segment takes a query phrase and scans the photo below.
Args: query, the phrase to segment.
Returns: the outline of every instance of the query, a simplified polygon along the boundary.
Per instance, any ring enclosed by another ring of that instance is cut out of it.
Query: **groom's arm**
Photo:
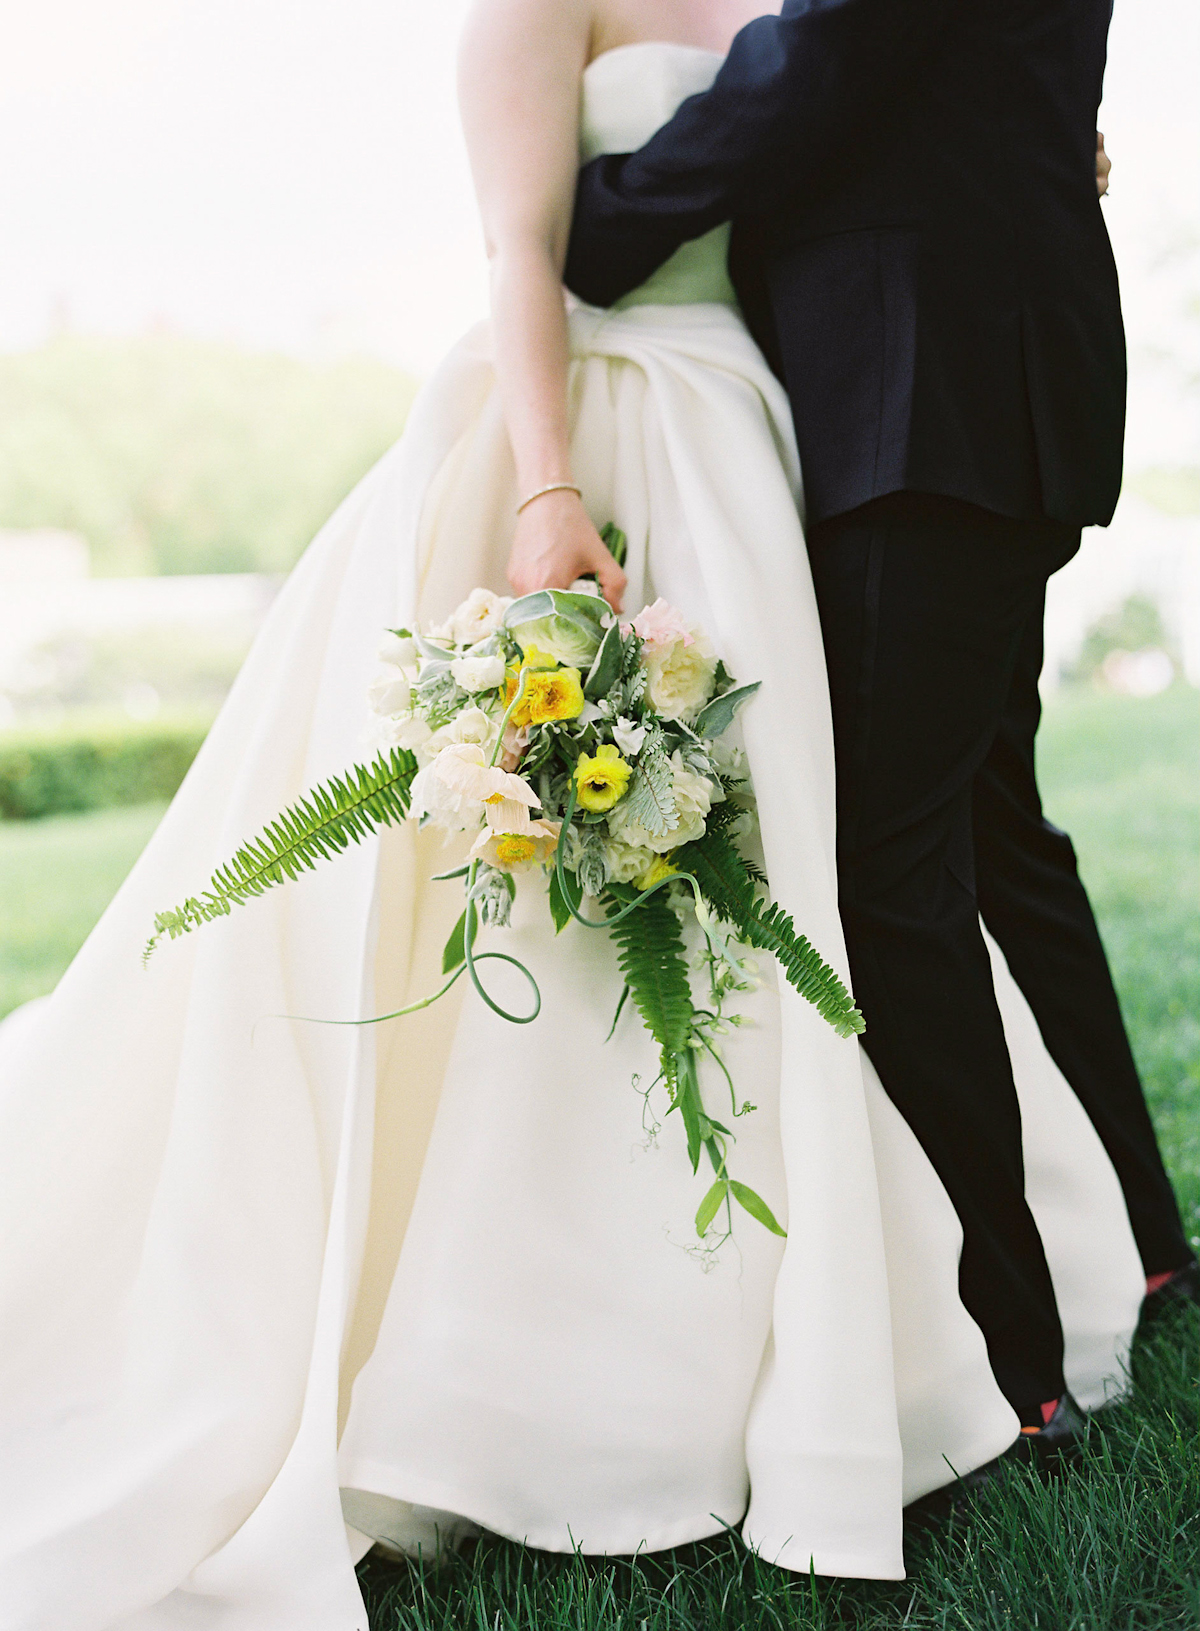
[[[919,67],[949,17],[966,0],[785,0],[782,15],[758,18],[740,31],[711,89],[686,101],[675,115],[637,154],[602,156],[581,170],[564,281],[581,298],[605,307],[645,280],[680,245],[739,213],[768,207],[784,186],[792,198],[886,114],[894,93]]]

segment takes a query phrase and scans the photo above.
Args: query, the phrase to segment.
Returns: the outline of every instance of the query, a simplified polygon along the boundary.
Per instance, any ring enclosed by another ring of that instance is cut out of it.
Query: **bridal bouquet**
[[[157,916],[147,956],[163,933],[175,938],[343,849],[380,825],[410,819],[472,837],[466,864],[438,877],[465,880],[465,908],[444,950],[444,986],[400,1013],[429,1005],[465,972],[490,1008],[518,1024],[536,1019],[541,999],[531,972],[505,953],[474,949],[480,925],[507,925],[519,875],[548,874],[548,906],[557,931],[573,921],[611,936],[625,983],[612,1028],[630,998],[659,1048],[661,1078],[684,1126],[693,1171],[706,1151],[715,1175],[694,1220],[700,1237],[734,1201],[776,1234],[783,1232],[764,1201],[727,1170],[731,1129],[706,1111],[699,1090],[698,1061],[707,1056],[726,1077],[733,1117],[743,1114],[720,1052],[719,1036],[738,1016],[724,1014],[725,1000],[755,983],[747,947],[773,954],[787,979],[845,1037],[864,1028],[845,988],[780,907],[764,900],[765,877],[738,845],[752,825],[740,754],[721,739],[759,684],[736,684],[702,630],[660,599],[623,624],[589,581],[566,591],[547,590],[513,600],[476,588],[444,624],[419,632],[393,630],[381,650],[382,671],[370,689],[376,751],[372,760],[312,791],[215,873],[205,893]],[[489,957],[516,965],[532,987],[531,1012],[509,1014],[488,993],[477,970]],[[684,923],[699,925],[701,950],[695,967],[685,948]],[[612,527],[605,538],[619,555],[624,538]]]

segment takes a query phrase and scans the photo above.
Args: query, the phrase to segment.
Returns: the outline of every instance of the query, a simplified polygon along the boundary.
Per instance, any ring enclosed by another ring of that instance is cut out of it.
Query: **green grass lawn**
[[[114,894],[160,819],[164,806],[155,804],[20,822],[0,822],[0,1016],[28,999],[50,991]]]
[[[1200,694],[1182,687],[1148,701],[1089,693],[1059,702],[1048,711],[1041,737],[1040,770],[1047,815],[1072,834],[1108,949],[1142,1075],[1170,1169],[1182,1200],[1189,1234],[1200,1247]]]
[[[758,1562],[731,1537],[642,1560],[557,1558],[489,1538],[436,1574],[367,1560],[360,1571],[375,1631],[800,1631],[1194,1631],[1200,1624],[1200,1463],[1196,1443],[1198,1319],[1187,1315],[1137,1358],[1137,1395],[1097,1429],[1082,1467],[1049,1489],[1016,1469],[979,1501],[969,1519],[907,1541],[909,1579],[889,1584],[801,1579]],[[1192,1236],[1200,1243],[1200,696],[1182,687],[1149,701],[1074,693],[1052,704],[1042,734],[1041,767],[1048,814],[1072,833],[1101,922],[1153,1109]],[[161,812],[150,807],[0,825],[0,1012],[49,988],[133,861]]]
[[[360,1570],[374,1631],[859,1631],[1195,1631],[1200,1625],[1200,1456],[1197,1443],[1197,1361],[1200,1320],[1187,1314],[1137,1356],[1137,1395],[1096,1430],[1082,1466],[1051,1489],[1017,1468],[977,1503],[969,1519],[905,1541],[909,1579],[897,1584],[801,1579],[757,1561],[732,1537],[638,1560],[555,1558],[490,1538],[436,1573],[367,1560]],[[1077,693],[1055,701],[1043,727],[1041,765],[1048,815],[1072,833],[1104,932],[1166,1155],[1185,1208],[1189,1232],[1200,1243],[1200,696],[1181,688],[1147,701]]]

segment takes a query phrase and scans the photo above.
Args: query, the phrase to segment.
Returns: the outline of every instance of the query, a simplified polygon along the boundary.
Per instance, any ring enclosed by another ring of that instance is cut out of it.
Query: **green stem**
[[[504,734],[513,713],[523,696],[529,670],[525,668],[520,668],[517,689],[500,722],[498,737],[489,762],[489,768],[494,766],[503,746]]]
[[[720,1069],[726,1080],[730,1093],[732,1114],[736,1119],[739,1114],[736,1093],[732,1077],[724,1061],[709,1040],[702,1033],[696,1032],[698,1039]]]
[[[469,965],[464,960],[438,990],[396,1011],[364,1019],[350,1020],[338,1020],[319,1017],[284,1014],[261,1016],[265,1019],[276,1019],[304,1023],[341,1026],[360,1026],[377,1024],[414,1013],[429,1007],[446,994],[463,974],[469,971]],[[484,952],[475,957],[473,961],[502,960],[520,969],[537,993],[537,986],[528,970],[516,959],[505,953],[495,952]],[[516,1024],[529,1022],[517,1019]]]
[[[530,1024],[539,1016],[541,1005],[540,990],[532,973],[518,960],[506,954],[485,953],[476,958],[473,951],[473,943],[478,924],[474,893],[474,889],[479,863],[478,858],[471,863],[467,884],[466,920],[463,939],[464,965],[478,994],[490,1009],[499,1016],[515,1024]],[[476,972],[475,963],[488,957],[498,957],[520,969],[532,989],[534,1000],[533,1009],[527,1016],[512,1015],[489,996]]]
[[[579,912],[572,903],[566,888],[563,859],[567,834],[576,807],[577,797],[573,776],[569,784],[568,796],[555,853],[555,866],[560,892],[571,916],[585,926],[594,929],[609,929],[642,907],[647,900],[659,890],[674,882],[683,881],[691,886],[695,900],[699,902],[702,897],[698,881],[692,874],[680,871],[672,872],[642,892],[639,899],[629,903],[614,915],[600,919],[591,919]]]

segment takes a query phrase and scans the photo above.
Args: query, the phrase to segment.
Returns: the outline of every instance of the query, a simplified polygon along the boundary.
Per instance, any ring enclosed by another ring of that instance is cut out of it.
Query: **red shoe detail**
[[[1152,1295],[1171,1279],[1175,1271],[1168,1271],[1148,1276],[1146,1280],[1146,1296]]]
[[[1043,1419],[1043,1426],[1048,1425],[1058,1406],[1060,1400],[1052,1399],[1041,1404],[1039,1408]],[[1023,1426],[1020,1431],[1026,1435],[1032,1435],[1040,1432],[1041,1428],[1034,1426]]]

